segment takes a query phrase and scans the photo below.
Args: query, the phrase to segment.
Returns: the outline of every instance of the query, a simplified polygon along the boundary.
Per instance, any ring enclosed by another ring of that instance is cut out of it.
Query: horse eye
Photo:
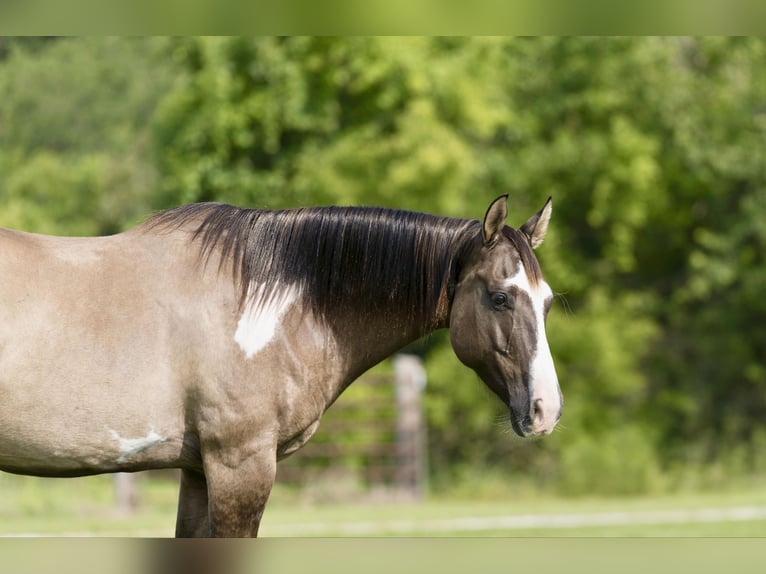
[[[505,293],[499,292],[493,292],[491,295],[491,300],[493,305],[497,307],[503,307],[507,302],[507,297]]]

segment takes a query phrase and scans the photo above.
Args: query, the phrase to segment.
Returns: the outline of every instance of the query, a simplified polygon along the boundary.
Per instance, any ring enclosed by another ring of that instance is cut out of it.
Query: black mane
[[[358,312],[400,310],[407,319],[417,321],[426,330],[431,328],[440,304],[446,304],[447,287],[461,253],[480,230],[479,222],[390,209],[362,207],[327,207],[272,211],[240,208],[217,203],[202,203],[187,205],[157,214],[148,223],[152,226],[170,226],[178,228],[190,223],[194,241],[200,241],[202,258],[207,260],[216,248],[221,252],[221,265],[229,264],[240,289],[240,306],[246,304],[251,285],[262,285],[266,294],[287,286],[298,287],[306,302],[319,317],[326,318],[342,309]]]

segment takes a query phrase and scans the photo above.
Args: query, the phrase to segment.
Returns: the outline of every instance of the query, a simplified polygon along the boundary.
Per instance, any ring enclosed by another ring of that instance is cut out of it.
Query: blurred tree
[[[0,62],[0,163],[3,177],[0,181],[0,225],[50,233],[87,234],[113,233],[145,216],[149,208],[150,197],[157,185],[150,126],[157,103],[174,81],[174,69],[164,56],[168,41],[163,39],[69,38],[54,41],[6,39],[1,47],[6,56]]]
[[[667,296],[657,310],[664,329],[656,349],[652,394],[654,417],[664,431],[667,456],[682,457],[689,444],[702,444],[701,457],[716,458],[743,445],[760,446],[753,438],[763,431],[766,409],[766,306],[761,295],[766,284],[764,212],[766,208],[766,71],[762,64],[766,51],[762,38],[710,38],[684,41],[674,98],[675,117],[667,122],[664,170],[673,186],[675,206],[661,221],[683,245],[675,248],[676,270],[665,278],[655,278]]]
[[[400,206],[405,196],[408,208],[463,214],[468,206],[483,210],[485,201],[480,141],[489,142],[506,119],[501,85],[491,80],[505,60],[500,39],[462,40],[375,38],[210,38],[187,40],[177,50],[192,75],[167,101],[158,132],[164,154],[164,204],[219,198],[257,206],[275,207],[300,204],[359,203]]]

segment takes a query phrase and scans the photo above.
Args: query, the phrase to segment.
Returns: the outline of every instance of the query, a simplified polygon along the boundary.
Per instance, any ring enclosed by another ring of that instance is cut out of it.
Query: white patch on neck
[[[520,263],[520,270],[512,277],[506,279],[504,283],[506,287],[514,286],[528,294],[532,302],[536,319],[537,333],[536,350],[531,362],[530,375],[530,404],[533,405],[537,399],[542,399],[546,423],[551,424],[556,421],[561,408],[561,400],[557,376],[545,330],[545,301],[552,296],[552,289],[542,280],[533,288],[530,283],[525,268]]]
[[[248,359],[264,348],[274,337],[283,316],[297,298],[299,293],[295,288],[279,289],[279,284],[275,288],[275,292],[265,294],[265,286],[261,285],[256,288],[253,296],[248,292],[248,302],[238,323],[234,338],[236,342],[243,351]]]
[[[153,430],[149,432],[147,436],[140,438],[123,438],[114,430],[110,430],[110,435],[119,442],[120,455],[115,462],[122,463],[127,462],[128,460],[155,445],[165,442],[167,438],[160,435]]]

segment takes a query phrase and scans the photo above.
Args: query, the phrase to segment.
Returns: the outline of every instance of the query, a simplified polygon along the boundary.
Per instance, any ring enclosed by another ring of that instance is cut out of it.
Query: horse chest
[[[277,458],[281,460],[294,453],[307,443],[317,430],[320,423],[320,419],[317,419],[308,426],[296,434],[295,434],[279,444],[277,451]]]

